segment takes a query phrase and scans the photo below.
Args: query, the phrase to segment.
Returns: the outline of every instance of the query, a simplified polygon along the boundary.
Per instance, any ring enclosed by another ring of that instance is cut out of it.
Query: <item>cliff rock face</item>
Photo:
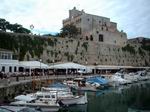
[[[80,38],[71,38],[51,37],[45,37],[30,35],[20,34],[4,33],[0,33],[0,48],[11,50],[12,50],[19,60],[38,60],[41,58],[43,62],[47,63],[58,62],[60,61],[63,62],[71,61],[83,64],[91,64],[110,65],[131,66],[150,66],[150,48],[149,39],[143,39],[143,41],[138,41],[128,40],[128,41],[127,45],[123,47],[114,45],[105,44],[102,42],[95,42],[88,40],[84,40]]]

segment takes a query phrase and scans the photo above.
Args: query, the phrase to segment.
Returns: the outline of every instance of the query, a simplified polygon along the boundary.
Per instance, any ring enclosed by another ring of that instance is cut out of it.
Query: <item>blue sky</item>
[[[4,18],[12,23],[17,23],[22,24],[22,25],[27,28],[31,28],[29,26],[33,23],[34,27],[33,31],[42,34],[42,33],[55,32],[59,32],[62,27],[62,20],[68,17],[69,16],[68,11],[68,10],[73,8],[74,6],[78,9],[80,10],[84,9],[85,12],[88,13],[101,16],[107,17],[111,19],[111,21],[119,23],[118,24],[118,29],[123,31],[127,33],[128,37],[128,38],[132,38],[141,36],[148,37],[150,38],[150,0],[0,0],[0,18]]]

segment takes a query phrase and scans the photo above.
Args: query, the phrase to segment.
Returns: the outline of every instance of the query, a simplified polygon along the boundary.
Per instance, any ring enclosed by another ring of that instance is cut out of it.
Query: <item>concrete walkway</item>
[[[78,75],[60,75],[54,76],[56,75],[53,75],[49,76],[31,76],[17,77],[19,78],[15,77],[11,77],[6,79],[0,79],[0,88],[2,88],[6,87],[20,84],[30,82],[37,80],[42,80],[40,81],[49,80],[58,80],[56,79],[60,80],[63,79],[61,80],[66,79],[70,79],[78,77],[85,77],[98,76],[96,75],[86,75],[82,76]]]

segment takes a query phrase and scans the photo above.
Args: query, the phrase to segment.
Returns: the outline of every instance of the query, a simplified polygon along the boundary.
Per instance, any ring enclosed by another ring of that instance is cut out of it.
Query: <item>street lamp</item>
[[[38,60],[40,61],[40,72],[42,72],[41,67],[41,65],[42,59]]]
[[[87,66],[88,62],[86,60],[86,75],[87,73]]]
[[[30,25],[31,33],[32,35],[33,33],[34,25],[32,24]]]
[[[54,64],[55,60],[51,61],[53,62],[53,70],[55,76]]]

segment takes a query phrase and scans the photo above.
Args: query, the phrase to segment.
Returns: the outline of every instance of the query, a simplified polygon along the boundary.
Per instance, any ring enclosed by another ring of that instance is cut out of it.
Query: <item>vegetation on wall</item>
[[[150,45],[142,45],[141,48],[145,50],[150,52]]]
[[[55,43],[51,38],[48,38],[47,41],[48,41],[48,45],[54,47]]]
[[[139,54],[143,56],[145,55],[145,53],[139,46],[139,50],[138,48],[139,52]]]
[[[18,54],[18,59],[20,60],[24,60],[24,57],[29,50],[30,55],[33,57],[35,56],[40,57],[40,56],[43,52],[44,48],[46,44],[45,44],[47,41],[47,39],[43,39],[43,38],[36,36],[38,37],[32,37],[29,35],[17,35],[10,33],[0,33],[0,48],[1,48],[13,51],[16,54]]]
[[[75,35],[79,34],[79,32],[76,26],[75,26],[71,24],[69,25],[64,26],[61,30],[60,35],[63,37],[67,36],[72,37],[77,36]]]
[[[122,47],[122,51],[126,51],[132,53],[130,54],[135,54],[136,52],[133,46],[131,46],[128,44],[124,47]]]
[[[66,52],[63,54],[67,57],[67,61],[73,61],[74,57],[74,55],[70,54],[68,53],[70,52]]]
[[[88,42],[84,42],[82,45],[82,47],[84,47],[87,52],[88,46]]]
[[[76,56],[78,52],[78,48],[80,45],[80,41],[78,41],[77,46],[75,52]]]

